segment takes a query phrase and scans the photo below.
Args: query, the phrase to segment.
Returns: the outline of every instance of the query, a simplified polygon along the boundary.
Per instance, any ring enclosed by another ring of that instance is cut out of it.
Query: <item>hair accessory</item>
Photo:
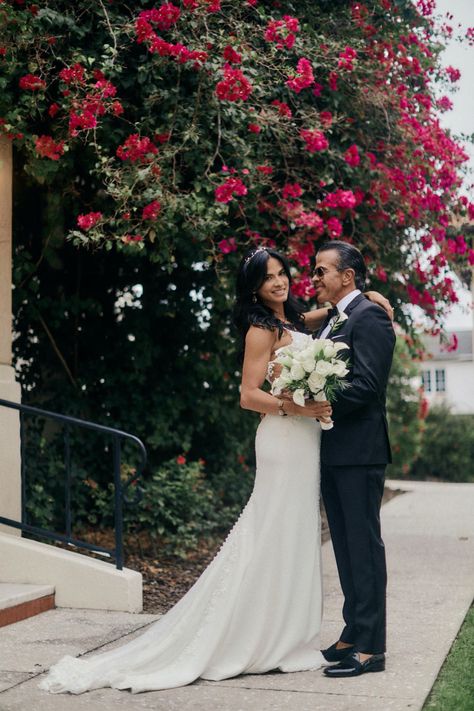
[[[261,252],[267,251],[265,247],[259,247],[253,252],[245,259],[244,264],[245,265],[257,254]]]
[[[252,303],[255,304],[257,303],[257,296],[255,292],[254,292],[252,296]]]

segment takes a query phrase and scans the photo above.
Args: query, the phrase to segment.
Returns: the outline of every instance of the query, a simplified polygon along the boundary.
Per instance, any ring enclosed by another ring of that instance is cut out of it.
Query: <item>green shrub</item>
[[[168,552],[181,554],[191,547],[195,547],[200,536],[209,534],[220,525],[217,497],[206,481],[202,461],[186,463],[178,457],[166,462],[154,472],[151,478],[140,483],[142,496],[137,506],[124,507],[124,522],[126,531],[143,532],[149,535],[153,545],[157,543]]]
[[[428,479],[438,479],[455,482],[474,482],[474,415],[453,415],[447,406],[434,406],[430,410],[426,420],[426,426],[423,436],[421,450],[411,469],[411,476],[415,478]]]
[[[425,414],[424,401],[421,391],[414,384],[419,368],[413,357],[408,339],[405,335],[398,335],[387,391],[387,415],[389,424],[392,454],[392,463],[387,470],[388,477],[406,477],[420,450]]]

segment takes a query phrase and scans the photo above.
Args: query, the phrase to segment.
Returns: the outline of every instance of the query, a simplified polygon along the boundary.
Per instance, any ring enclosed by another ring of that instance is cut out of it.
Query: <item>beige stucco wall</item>
[[[21,392],[19,384],[15,382],[14,370],[11,365],[12,359],[12,304],[11,283],[12,245],[12,150],[10,141],[4,137],[0,137],[0,398],[20,402]],[[0,407],[0,515],[19,520],[21,519],[20,447],[19,417],[17,412]],[[20,535],[19,531],[10,527],[0,526],[0,530],[16,535]]]

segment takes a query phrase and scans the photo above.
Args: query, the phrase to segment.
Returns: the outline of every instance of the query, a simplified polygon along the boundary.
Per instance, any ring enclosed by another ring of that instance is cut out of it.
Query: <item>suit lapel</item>
[[[344,314],[345,313],[349,316],[351,315],[350,314],[357,305],[366,298],[363,293],[361,293],[356,296],[348,305],[344,310]]]

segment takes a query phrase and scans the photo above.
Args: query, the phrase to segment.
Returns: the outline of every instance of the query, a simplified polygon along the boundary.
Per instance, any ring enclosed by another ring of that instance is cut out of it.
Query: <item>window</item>
[[[427,392],[431,392],[431,372],[428,370],[423,370],[421,374],[422,378],[422,386],[426,393]]]
[[[446,390],[446,383],[445,370],[443,369],[437,369],[435,372],[436,392],[445,392]]]

